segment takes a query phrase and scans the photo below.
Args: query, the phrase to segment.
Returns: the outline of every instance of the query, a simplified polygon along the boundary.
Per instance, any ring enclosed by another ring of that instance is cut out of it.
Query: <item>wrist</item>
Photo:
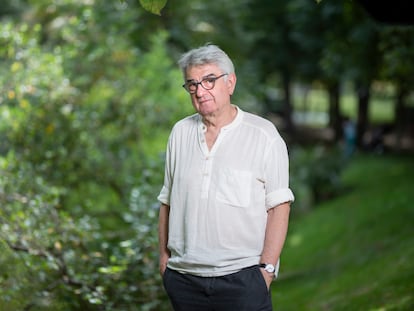
[[[268,263],[259,263],[259,267],[263,269],[265,272],[273,277],[275,277],[276,270],[275,265]]]

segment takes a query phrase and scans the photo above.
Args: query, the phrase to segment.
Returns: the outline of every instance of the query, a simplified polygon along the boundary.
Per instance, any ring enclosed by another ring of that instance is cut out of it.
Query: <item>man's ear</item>
[[[228,90],[230,95],[233,95],[235,88],[237,80],[235,73],[230,73],[227,78],[227,82]]]

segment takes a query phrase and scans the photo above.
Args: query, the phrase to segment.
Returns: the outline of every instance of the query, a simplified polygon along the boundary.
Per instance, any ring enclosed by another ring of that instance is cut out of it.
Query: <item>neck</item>
[[[234,105],[230,105],[220,112],[212,113],[211,114],[202,116],[202,120],[205,125],[210,128],[215,128],[219,129],[231,123],[235,118],[237,114],[237,109]]]

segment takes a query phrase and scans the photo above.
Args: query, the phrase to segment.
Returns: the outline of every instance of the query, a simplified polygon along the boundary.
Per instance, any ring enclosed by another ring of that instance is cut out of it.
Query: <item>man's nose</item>
[[[197,97],[201,97],[204,95],[207,90],[204,89],[201,84],[198,84],[197,87],[196,91],[196,95]]]

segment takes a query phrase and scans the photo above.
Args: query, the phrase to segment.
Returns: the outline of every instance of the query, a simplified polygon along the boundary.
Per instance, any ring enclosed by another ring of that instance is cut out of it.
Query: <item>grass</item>
[[[369,104],[369,109],[368,113],[369,119],[372,123],[381,123],[392,122],[394,119],[394,99],[392,90],[388,90],[378,89],[378,87],[374,87],[371,95],[371,100]],[[328,113],[329,109],[328,94],[326,90],[317,88],[313,88],[309,90],[307,98],[307,106],[304,108],[303,95],[299,93],[294,95],[294,107],[295,111],[301,111],[306,110],[310,112]],[[340,108],[341,114],[349,117],[355,121],[357,117],[357,99],[354,90],[348,86],[347,86],[342,94],[340,102]],[[324,123],[315,125],[325,126],[326,122]]]
[[[281,274],[279,278],[272,286],[272,293],[275,310],[281,311],[320,310],[370,310],[374,311],[405,310],[414,310],[414,209],[412,205],[414,201],[413,183],[414,169],[414,159],[405,157],[358,155],[344,172],[343,181],[348,190],[344,195],[320,205],[303,217],[293,213],[288,236],[282,258]]]

